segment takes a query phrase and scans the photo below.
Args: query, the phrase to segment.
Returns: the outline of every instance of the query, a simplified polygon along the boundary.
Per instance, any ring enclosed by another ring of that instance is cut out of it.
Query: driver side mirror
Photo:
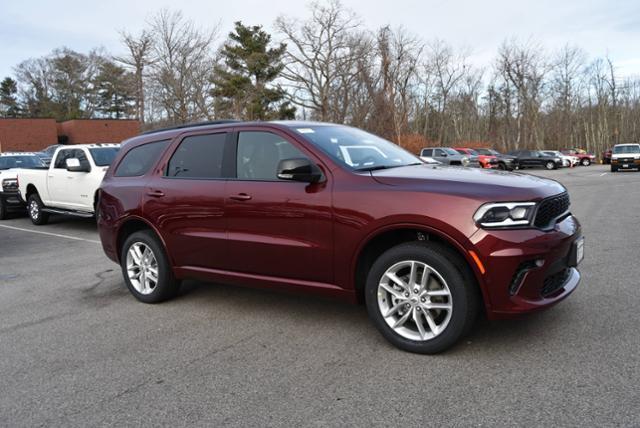
[[[317,183],[322,180],[323,176],[322,172],[319,167],[306,158],[294,158],[290,159],[286,159],[279,161],[277,169],[277,178],[284,180],[312,183]]]
[[[66,159],[66,167],[67,171],[74,172],[90,172],[90,166],[87,161],[83,162],[82,162],[77,158],[68,158],[70,159]]]

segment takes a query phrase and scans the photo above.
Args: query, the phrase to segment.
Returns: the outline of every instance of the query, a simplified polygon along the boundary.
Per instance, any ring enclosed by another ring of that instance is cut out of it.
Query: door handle
[[[233,200],[242,201],[246,201],[251,199],[253,198],[249,195],[245,193],[239,193],[241,194],[231,195],[229,198]]]
[[[163,192],[160,190],[152,190],[147,192],[147,195],[153,197],[161,197],[165,196],[164,192]]]

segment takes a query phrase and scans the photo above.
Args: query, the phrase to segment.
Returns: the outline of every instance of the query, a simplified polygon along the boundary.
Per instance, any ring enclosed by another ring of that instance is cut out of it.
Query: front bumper
[[[20,211],[25,209],[26,205],[20,196],[20,193],[16,191],[17,192],[0,192],[0,200],[6,209],[10,211]]]
[[[554,229],[547,231],[535,229],[505,230],[490,230],[480,229],[471,238],[477,252],[486,270],[483,276],[487,313],[490,319],[502,318],[543,309],[561,301],[574,291],[580,280],[580,275],[575,266],[575,242],[581,238],[581,228],[577,219],[570,215],[554,225]]]
[[[611,161],[611,165],[616,167],[619,169],[640,169],[640,159],[636,159],[612,158]]]

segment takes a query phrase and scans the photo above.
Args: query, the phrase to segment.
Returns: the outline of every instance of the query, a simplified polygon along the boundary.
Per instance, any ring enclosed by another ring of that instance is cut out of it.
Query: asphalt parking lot
[[[638,426],[640,422],[640,280],[640,172],[610,173],[607,166],[595,166],[531,173],[560,180],[569,190],[574,214],[582,221],[586,244],[582,283],[570,298],[546,312],[511,321],[479,321],[471,336],[450,351],[438,356],[413,355],[393,348],[370,324],[364,307],[323,300],[199,282],[186,282],[178,299],[158,305],[139,304],[127,291],[118,267],[104,256],[93,221],[53,218],[49,226],[34,227],[25,216],[0,222],[0,426],[194,425],[201,426],[278,426],[505,425]]]

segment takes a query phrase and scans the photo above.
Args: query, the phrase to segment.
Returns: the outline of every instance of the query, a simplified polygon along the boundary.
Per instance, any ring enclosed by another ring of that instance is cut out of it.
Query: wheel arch
[[[137,216],[128,218],[117,228],[116,247],[116,257],[120,263],[122,248],[128,236],[138,231],[147,230],[151,231],[159,240],[170,262],[172,268],[173,270],[173,260],[164,239],[157,229],[152,224],[142,217]]]
[[[478,288],[483,307],[487,308],[488,300],[482,276],[472,258],[463,245],[447,234],[437,229],[415,224],[399,224],[385,227],[373,232],[362,242],[357,251],[352,270],[352,278],[356,295],[359,302],[364,302],[364,289],[367,273],[374,262],[383,252],[392,247],[407,242],[415,242],[425,241],[436,242],[448,248],[458,259],[456,265],[461,267],[461,272],[468,280],[473,281]]]

